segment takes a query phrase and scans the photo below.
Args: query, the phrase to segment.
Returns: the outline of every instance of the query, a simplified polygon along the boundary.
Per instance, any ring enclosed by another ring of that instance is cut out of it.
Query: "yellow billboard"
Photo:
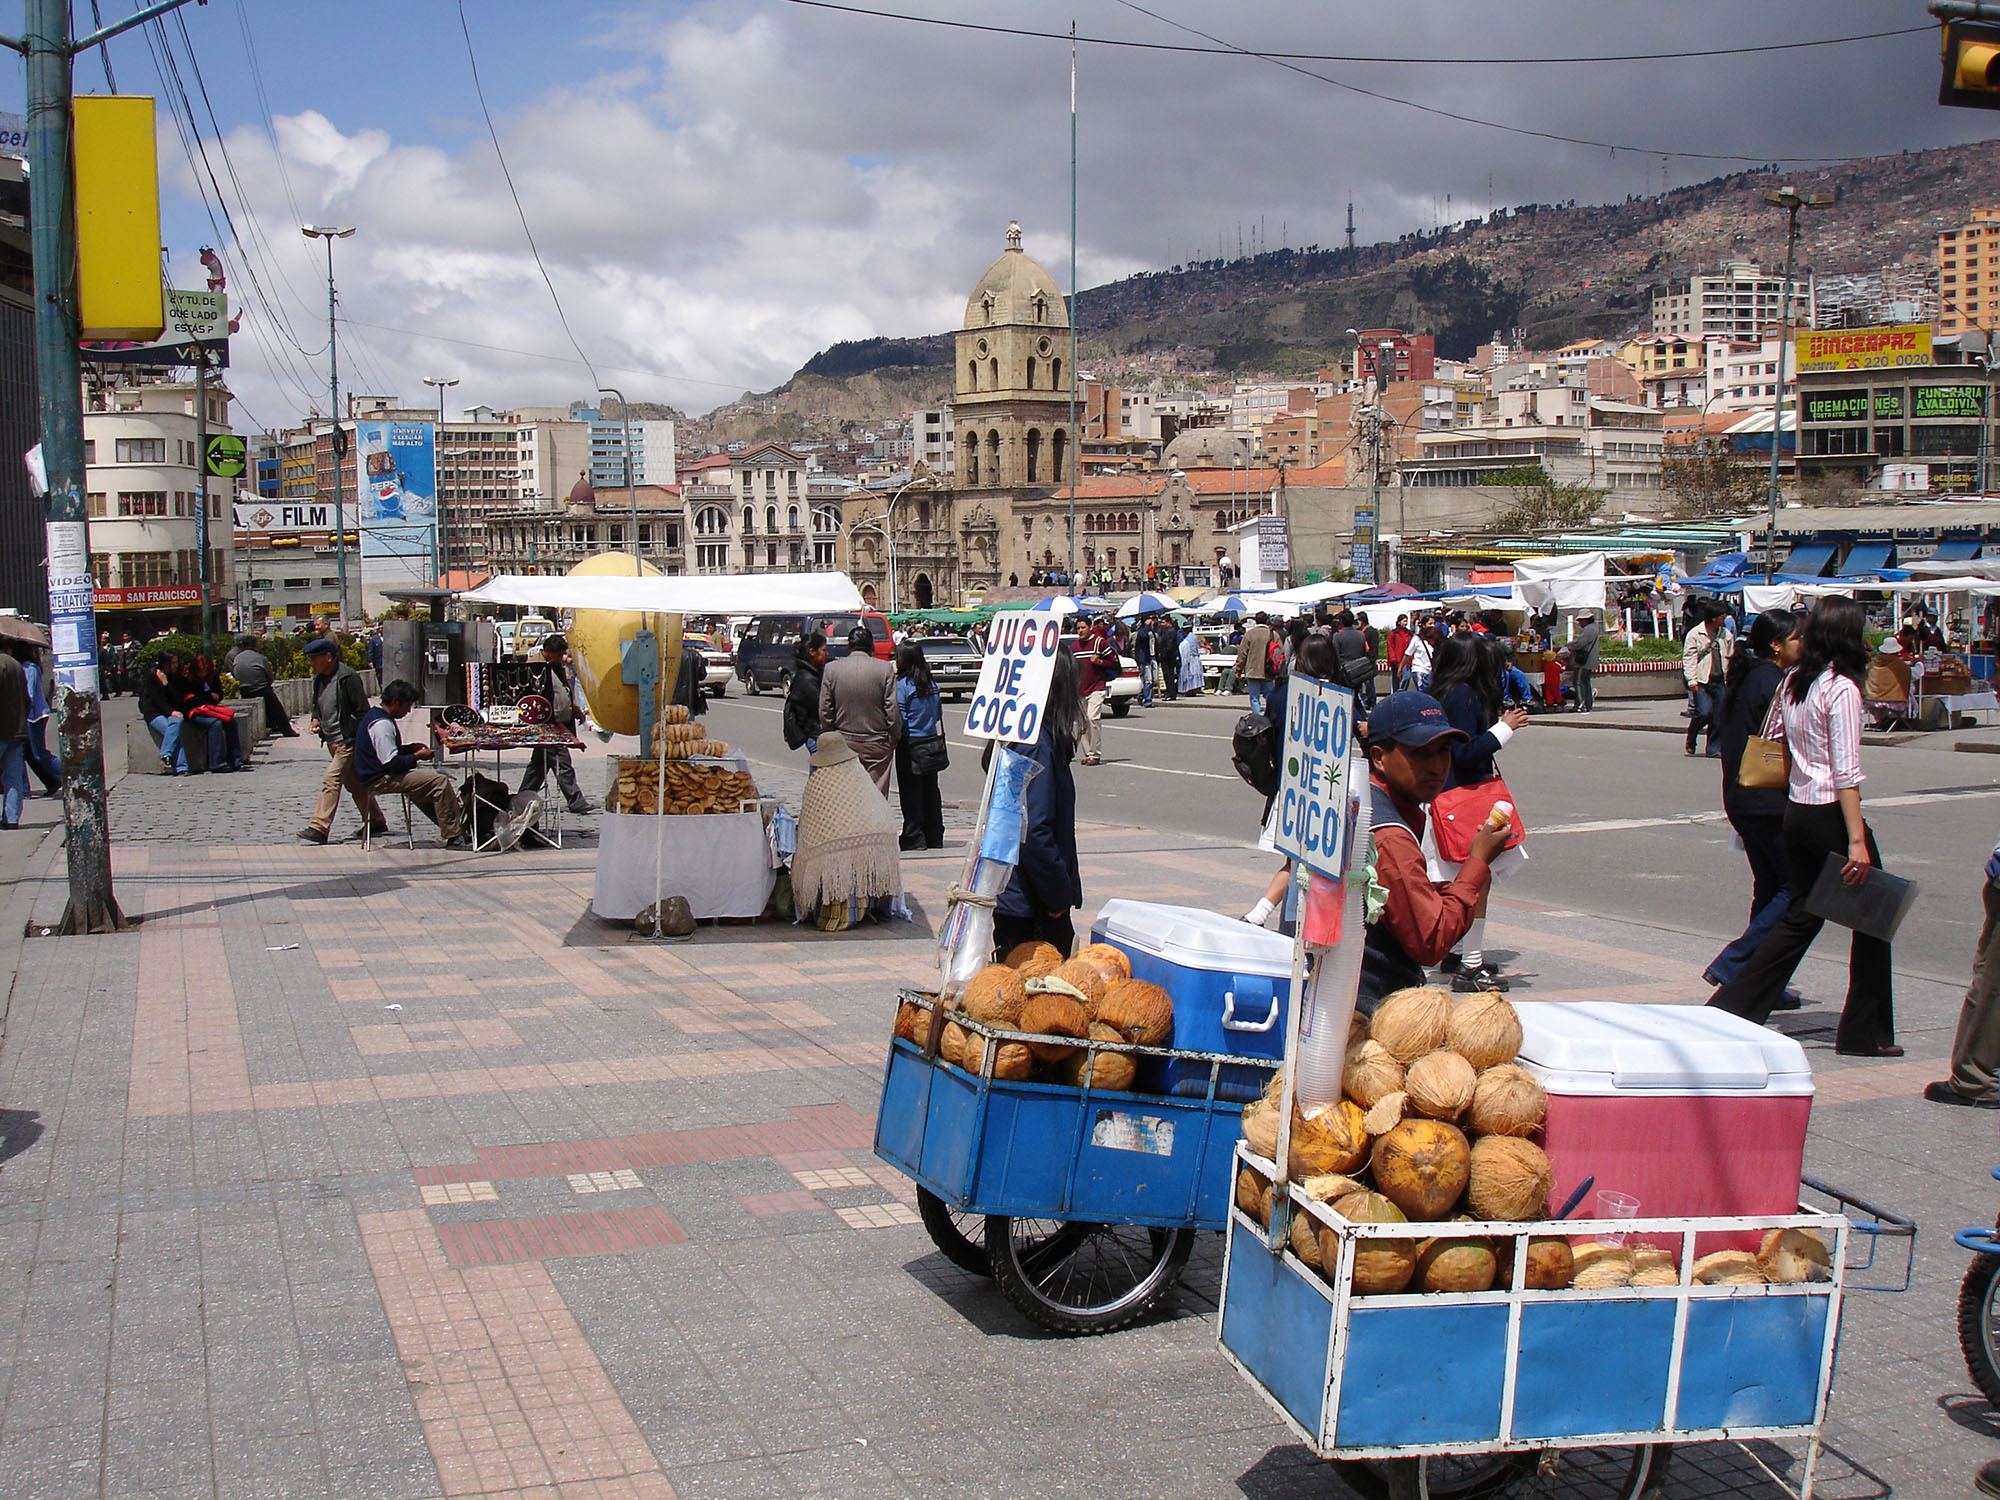
[[[74,99],[75,212],[81,340],[151,340],[159,338],[165,327],[154,101],[151,97],[94,95]]]
[[[1932,365],[1932,328],[1926,324],[1905,324],[1833,330],[1799,330],[1795,336],[1795,369],[1798,374],[1865,370]]]

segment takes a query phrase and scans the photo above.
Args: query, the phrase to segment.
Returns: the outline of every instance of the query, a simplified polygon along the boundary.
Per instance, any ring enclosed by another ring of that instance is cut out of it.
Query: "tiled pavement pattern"
[[[146,921],[128,936],[22,944],[0,1063],[0,1422],[0,1500],[71,1496],[1212,1496],[1346,1496],[1343,1482],[1303,1454],[1213,1349],[1217,1244],[1198,1249],[1170,1318],[1105,1339],[1038,1338],[992,1288],[949,1267],[916,1224],[910,1185],[867,1151],[892,989],[929,971],[928,927],[957,859],[915,858],[905,866],[920,923],[830,936],[790,927],[724,927],[677,947],[639,943],[587,916],[591,848],[500,857],[290,843],[318,767],[295,742],[251,777],[121,783],[116,806],[120,898]],[[1991,1117],[1941,1112],[1914,1097],[1943,1050],[1959,982],[1943,973],[1901,983],[1911,1061],[1860,1067],[1831,1058],[1825,1009],[1793,1018],[1821,1070],[1811,1167],[1925,1223],[1915,1293],[1850,1299],[1823,1495],[1958,1495],[1999,1434],[1959,1366],[1949,1320],[1962,1258],[1947,1232],[1991,1217]],[[1491,940],[1530,973],[1522,995],[1687,999],[1703,944],[1679,933],[1498,900]],[[1265,856],[1095,825],[1084,830],[1087,891],[1233,908],[1262,884]],[[1678,1454],[1667,1495],[1779,1494],[1740,1451],[1722,1445]],[[32,901],[44,921],[60,909],[60,856],[45,848]],[[1836,994],[1834,965],[1814,963],[1807,989]]]

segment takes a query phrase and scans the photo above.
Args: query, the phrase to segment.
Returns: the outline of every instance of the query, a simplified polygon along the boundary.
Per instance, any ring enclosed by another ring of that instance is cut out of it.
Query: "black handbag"
[[[908,763],[912,772],[919,775],[933,775],[943,772],[949,765],[947,740],[943,733],[910,738],[907,743]]]

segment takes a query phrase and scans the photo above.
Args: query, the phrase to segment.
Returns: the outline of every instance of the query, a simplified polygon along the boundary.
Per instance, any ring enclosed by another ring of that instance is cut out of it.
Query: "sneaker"
[[[1454,975],[1458,973],[1462,966],[1462,961],[1458,953],[1448,953],[1437,967],[1441,974]]]
[[[1981,1109],[2000,1109],[2000,1097],[1971,1095],[1965,1094],[1947,1079],[1926,1084],[1922,1096],[1926,1101]],[[1999,1490],[1986,1493],[2000,1494]]]
[[[1794,987],[1786,987],[1773,1007],[1773,1011],[1794,1011],[1802,1009],[1805,1003],[1803,994]]]
[[[569,812],[573,815],[581,816],[593,813],[598,810],[594,804],[586,799],[566,804]]]
[[[1468,994],[1475,993],[1506,993],[1510,988],[1509,982],[1488,967],[1473,971],[1462,971],[1453,978],[1451,988],[1454,993]]]
[[[443,841],[443,848],[452,851],[469,851],[471,846],[469,834],[462,833],[456,836]]]
[[[327,832],[308,826],[297,831],[295,838],[315,845],[324,845],[327,841]]]

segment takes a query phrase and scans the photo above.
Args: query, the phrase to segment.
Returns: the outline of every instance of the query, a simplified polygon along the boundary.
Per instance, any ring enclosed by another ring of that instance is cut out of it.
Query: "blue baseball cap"
[[[1439,702],[1427,693],[1404,690],[1381,699],[1366,719],[1368,744],[1397,744],[1414,747],[1424,746],[1443,736],[1467,737],[1449,723]]]
[[[334,653],[338,650],[336,644],[332,639],[322,637],[311,642],[303,648],[303,654],[307,656],[323,653]]]

